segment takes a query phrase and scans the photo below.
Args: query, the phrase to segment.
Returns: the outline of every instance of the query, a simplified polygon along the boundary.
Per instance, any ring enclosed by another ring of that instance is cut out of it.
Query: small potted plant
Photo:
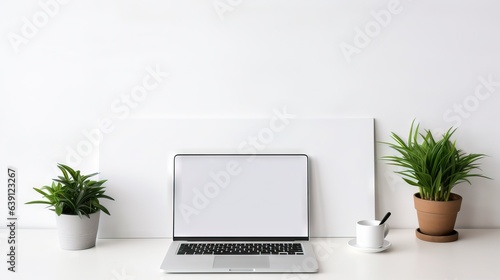
[[[436,140],[429,129],[423,133],[419,133],[419,125],[414,126],[414,120],[411,125],[408,140],[404,140],[392,131],[391,136],[395,143],[385,143],[399,154],[395,156],[386,156],[382,158],[392,165],[403,167],[402,171],[396,171],[408,184],[418,187],[419,192],[414,194],[414,201],[419,224],[416,234],[419,239],[434,242],[450,242],[458,239],[458,233],[454,229],[456,218],[461,206],[462,196],[451,192],[454,186],[464,182],[471,184],[468,178],[475,177],[489,178],[483,175],[471,172],[479,168],[478,160],[486,156],[482,154],[467,154],[456,147],[456,141],[450,140],[456,129],[451,128],[444,133],[441,139]]]
[[[99,222],[100,210],[109,215],[108,209],[99,202],[99,199],[114,199],[104,194],[105,190],[104,184],[107,180],[93,181],[90,178],[98,174],[82,175],[78,170],[76,171],[66,165],[58,164],[58,167],[61,171],[63,175],[53,180],[51,185],[33,189],[46,199],[27,202],[26,204],[47,204],[50,210],[55,211],[60,245],[62,249],[73,250],[78,250],[87,249],[95,246]]]

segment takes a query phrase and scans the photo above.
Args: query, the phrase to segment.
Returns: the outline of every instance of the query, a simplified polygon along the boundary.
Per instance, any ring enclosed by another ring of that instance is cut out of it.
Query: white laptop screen
[[[276,238],[308,239],[308,161],[306,155],[176,155],[174,159],[174,239],[214,239],[226,237],[245,240]]]

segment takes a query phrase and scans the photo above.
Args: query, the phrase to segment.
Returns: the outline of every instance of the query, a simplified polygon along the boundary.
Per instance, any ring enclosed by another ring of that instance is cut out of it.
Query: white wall
[[[459,126],[457,137],[459,146],[466,151],[491,155],[482,161],[484,173],[495,178],[500,167],[498,143],[500,134],[497,123],[500,100],[500,39],[497,35],[499,1],[331,1],[223,0],[159,1],[131,0],[99,1],[0,1],[0,114],[1,148],[0,165],[4,170],[11,164],[19,169],[19,204],[38,197],[31,188],[41,186],[57,175],[54,169],[57,162],[71,163],[86,173],[99,170],[97,146],[85,144],[86,134],[93,138],[99,121],[105,137],[119,122],[132,117],[267,117],[276,108],[286,107],[299,117],[375,117],[376,141],[388,141],[390,131],[406,134],[412,119],[417,118],[424,127],[440,131],[454,125]],[[377,215],[392,211],[391,226],[412,228],[417,226],[411,195],[416,190],[395,179],[390,168],[384,162],[376,161],[376,195]],[[500,205],[494,200],[500,193],[498,181],[473,180],[473,186],[458,186],[455,190],[466,198],[458,221],[458,227],[500,227]],[[23,227],[54,227],[53,215],[40,207],[19,205],[18,216]],[[386,147],[376,144],[376,158],[391,153]],[[0,192],[0,205],[6,202],[6,192]]]
[[[301,118],[297,118],[283,107],[267,118],[207,118],[133,119],[123,120],[113,133],[107,134],[99,147],[99,169],[101,176],[108,179],[107,192],[117,201],[108,205],[113,217],[104,216],[99,233],[101,237],[156,237],[173,236],[173,160],[176,153],[249,153],[295,153],[308,154],[310,237],[342,237],[355,235],[355,221],[375,218],[374,139],[374,120],[370,118]],[[193,214],[199,217],[212,207],[208,206]],[[214,203],[222,192],[208,196]],[[201,191],[205,196],[205,190],[202,185]],[[261,207],[259,202],[254,207]],[[224,190],[231,189],[228,185]],[[135,225],[140,220],[140,226]]]

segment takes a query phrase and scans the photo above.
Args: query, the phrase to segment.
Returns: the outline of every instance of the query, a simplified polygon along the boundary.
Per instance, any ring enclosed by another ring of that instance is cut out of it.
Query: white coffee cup
[[[381,221],[373,220],[363,220],[357,222],[356,227],[356,242],[358,246],[368,248],[379,248],[383,246],[384,240],[387,235],[389,231],[389,227],[385,222],[383,225],[379,225]]]

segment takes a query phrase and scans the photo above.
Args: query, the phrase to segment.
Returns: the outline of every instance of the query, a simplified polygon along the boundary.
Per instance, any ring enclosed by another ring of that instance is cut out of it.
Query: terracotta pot
[[[461,206],[462,198],[461,196],[453,193],[450,196],[449,201],[436,201],[424,200],[420,198],[420,194],[416,193],[414,196],[415,209],[417,210],[417,214],[420,232],[426,235],[433,236],[445,236],[454,234],[454,229],[456,218]]]

